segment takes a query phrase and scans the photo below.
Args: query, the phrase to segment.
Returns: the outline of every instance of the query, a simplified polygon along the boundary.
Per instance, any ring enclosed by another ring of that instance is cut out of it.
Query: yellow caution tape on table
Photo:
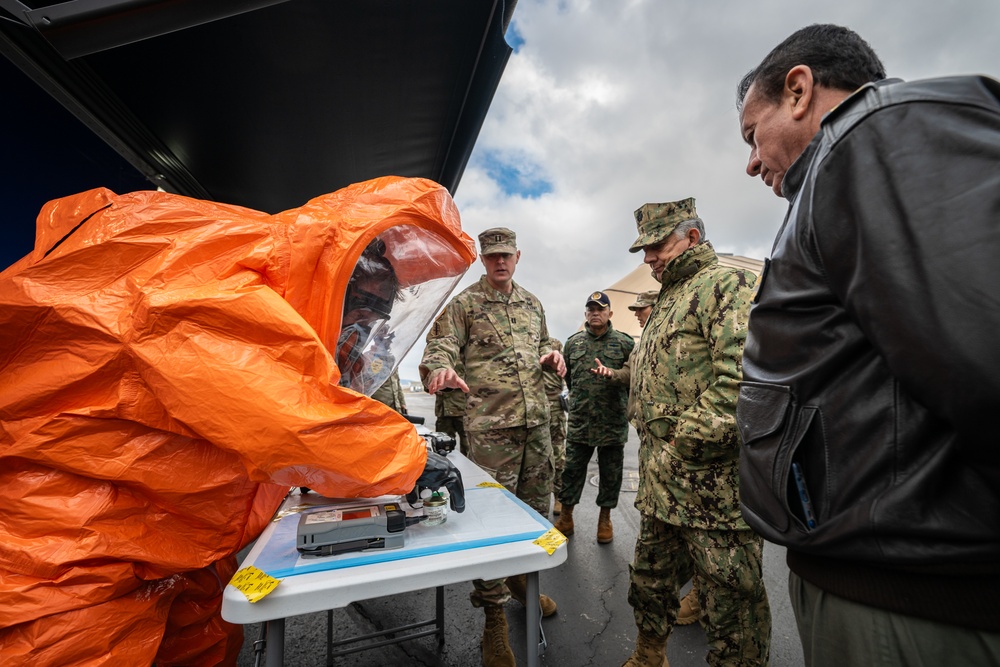
[[[568,540],[561,532],[554,528],[550,528],[547,532],[535,539],[534,543],[540,546],[551,555],[557,548]]]
[[[265,572],[253,566],[248,566],[237,571],[229,583],[242,592],[250,603],[255,603],[262,599],[275,589],[281,580],[270,576]]]

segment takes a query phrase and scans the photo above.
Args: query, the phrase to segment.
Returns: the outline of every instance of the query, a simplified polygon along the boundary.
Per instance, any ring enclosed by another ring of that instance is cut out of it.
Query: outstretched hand
[[[448,388],[461,389],[464,393],[469,393],[469,387],[457,372],[451,368],[439,368],[430,374],[426,389],[428,393],[432,395],[443,389],[450,389]]]
[[[595,358],[596,368],[589,369],[591,373],[603,377],[612,377],[613,374],[611,369],[603,365],[599,358]]]
[[[548,366],[556,371],[559,377],[564,377],[566,372],[566,367],[564,359],[561,353],[556,350],[554,350],[540,357],[539,362],[543,365]]]

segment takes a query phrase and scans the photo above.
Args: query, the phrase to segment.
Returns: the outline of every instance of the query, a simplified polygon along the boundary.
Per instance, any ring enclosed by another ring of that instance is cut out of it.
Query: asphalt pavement
[[[540,573],[540,589],[558,602],[558,612],[541,623],[548,645],[540,664],[551,667],[618,667],[629,657],[637,633],[627,597],[630,566],[640,517],[633,505],[637,481],[638,436],[632,429],[625,451],[625,477],[618,507],[612,513],[615,534],[613,543],[600,546],[596,541],[597,508],[595,504],[597,471],[596,460],[591,462],[583,497],[575,512],[575,533],[569,540],[569,556],[563,565]],[[341,609],[286,619],[284,664],[299,667],[320,667],[326,664],[326,638],[344,639],[434,617],[434,588],[407,594],[358,602]],[[477,667],[481,664],[479,648],[484,614],[469,604],[470,583],[445,586],[445,645],[440,651],[435,638],[423,638],[355,653],[334,660],[334,667],[380,667],[393,665],[451,667]],[[805,663],[787,593],[787,571],[783,548],[765,543],[764,575],[772,613],[771,665],[778,667],[799,667]],[[674,628],[666,649],[671,667],[704,666],[707,649],[704,631],[699,624]],[[526,664],[524,631],[525,609],[512,600],[506,608],[512,646],[519,665]],[[405,396],[410,414],[425,415],[428,427],[433,427],[433,397],[421,392]],[[245,626],[246,636],[238,667],[252,667],[255,663],[253,646],[260,633],[259,625]]]

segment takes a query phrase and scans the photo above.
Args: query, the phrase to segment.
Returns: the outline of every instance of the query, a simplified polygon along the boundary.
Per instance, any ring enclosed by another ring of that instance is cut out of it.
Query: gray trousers
[[[909,616],[864,605],[828,593],[790,572],[789,589],[792,606],[796,616],[806,667],[940,667],[946,665],[969,667],[1000,665],[1000,634],[974,630]]]

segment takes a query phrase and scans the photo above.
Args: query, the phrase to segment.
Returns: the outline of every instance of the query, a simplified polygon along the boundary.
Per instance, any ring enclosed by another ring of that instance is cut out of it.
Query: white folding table
[[[266,623],[266,664],[270,667],[283,664],[285,617],[345,607],[352,602],[437,587],[437,620],[391,629],[377,636],[434,622],[436,630],[407,636],[403,640],[436,633],[441,644],[444,640],[443,609],[443,586],[478,579],[496,579],[527,572],[526,600],[537,600],[539,591],[537,571],[555,567],[566,561],[568,548],[565,542],[551,553],[535,543],[534,537],[470,547],[453,547],[441,531],[440,552],[379,562],[387,553],[358,552],[351,555],[351,565],[336,569],[283,576],[279,585],[263,599],[251,604],[243,593],[229,584],[224,591],[222,615],[225,620],[239,624]],[[458,529],[465,518],[488,511],[481,503],[496,501],[479,492],[481,483],[496,483],[488,474],[456,451],[448,455],[462,473],[468,510],[463,514],[449,513],[448,522]],[[546,643],[539,633],[540,610],[536,604],[527,606],[527,657],[529,667],[537,667]],[[288,544],[275,545],[276,523],[272,522],[264,531],[240,567],[267,563],[267,549],[288,548]],[[521,503],[520,508],[543,528],[551,527],[549,521]],[[283,503],[282,510],[297,505],[302,499],[293,493]],[[288,530],[276,532],[281,541],[288,542]]]

